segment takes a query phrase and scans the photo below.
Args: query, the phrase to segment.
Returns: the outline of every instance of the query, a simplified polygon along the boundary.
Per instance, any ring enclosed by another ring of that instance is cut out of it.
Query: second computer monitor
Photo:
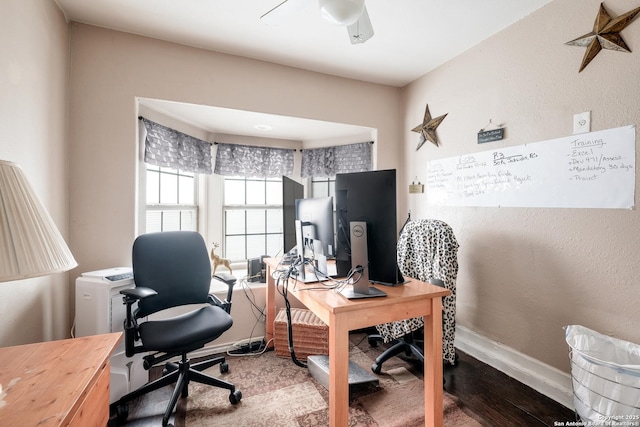
[[[321,242],[323,253],[326,257],[333,257],[335,254],[333,208],[333,197],[322,197],[320,198],[314,198],[300,199],[296,200],[296,218],[302,222],[303,232],[303,237],[307,239],[312,239]]]
[[[304,198],[304,186],[296,181],[283,175],[283,233],[284,253],[286,254],[296,247],[296,232],[295,228],[296,212],[296,200]]]

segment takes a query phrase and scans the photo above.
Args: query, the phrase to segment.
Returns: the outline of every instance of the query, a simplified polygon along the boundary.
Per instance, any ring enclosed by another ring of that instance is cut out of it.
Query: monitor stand
[[[367,222],[358,221],[350,222],[351,255],[352,265],[352,269],[358,268],[362,268],[361,277],[351,286],[341,290],[340,293],[345,297],[349,299],[356,299],[384,297],[388,294],[370,285],[368,273],[367,229]]]
[[[304,283],[311,283],[324,281],[328,280],[326,256],[323,253],[323,248],[321,242],[315,239],[315,231],[312,223],[295,220],[297,259],[299,263],[294,274],[295,279]],[[310,255],[309,252],[313,252],[314,265],[308,265],[309,259],[304,255]]]

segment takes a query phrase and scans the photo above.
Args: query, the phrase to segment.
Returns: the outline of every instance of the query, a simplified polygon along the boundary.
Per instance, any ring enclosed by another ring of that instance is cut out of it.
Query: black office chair
[[[438,220],[425,219],[408,221],[403,228],[398,243],[398,265],[403,275],[446,288],[452,293],[443,298],[443,359],[452,365],[456,364],[458,357],[454,349],[455,323],[456,283],[458,268],[457,255],[458,245],[451,227],[442,221]],[[424,361],[423,352],[424,344],[422,339],[424,320],[419,317],[377,325],[378,334],[373,334],[368,337],[369,344],[375,347],[378,342],[394,342],[389,348],[377,357],[371,368],[374,373],[379,374],[385,361],[403,353],[407,356],[413,355],[420,363]]]
[[[161,377],[124,396],[112,405],[112,413],[120,422],[127,418],[128,412],[127,402],[142,395],[175,382],[175,387],[163,418],[162,425],[166,427],[179,397],[188,397],[188,383],[193,381],[230,390],[229,401],[235,405],[241,400],[242,394],[234,385],[200,372],[219,363],[221,374],[229,371],[224,357],[217,357],[195,364],[190,363],[187,354],[216,339],[232,326],[233,322],[230,313],[234,277],[226,274],[221,278],[229,287],[227,299],[223,301],[209,293],[211,278],[211,265],[204,239],[197,232],[175,231],[144,234],[136,239],[133,246],[133,267],[135,288],[122,290],[127,312],[125,324],[125,343],[126,355],[130,357],[137,353],[151,353],[143,357],[145,370],[179,355],[180,361],[176,363],[167,363]],[[159,320],[145,320],[146,317],[165,309],[190,304],[208,304],[201,307],[197,307],[184,314]]]

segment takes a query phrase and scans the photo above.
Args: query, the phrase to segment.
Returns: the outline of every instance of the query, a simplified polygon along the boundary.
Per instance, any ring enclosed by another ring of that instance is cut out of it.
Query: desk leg
[[[440,297],[431,299],[431,314],[428,316],[424,316],[424,369],[425,427],[441,427],[443,424],[443,372],[442,349],[442,299]]]
[[[331,427],[343,427],[348,425],[349,409],[349,394],[348,375],[349,353],[349,331],[344,326],[346,322],[331,314],[329,329],[329,418]]]
[[[267,263],[266,270],[266,299],[265,303],[266,307],[265,330],[265,341],[268,343],[267,348],[273,348],[275,343],[272,341],[274,338],[274,322],[276,314],[275,311],[275,289],[276,285],[275,280],[272,276],[272,267]]]

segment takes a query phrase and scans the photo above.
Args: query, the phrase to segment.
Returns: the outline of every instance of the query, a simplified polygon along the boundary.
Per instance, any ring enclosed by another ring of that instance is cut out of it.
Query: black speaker
[[[247,260],[248,264],[248,282],[266,282],[266,266],[264,262],[264,258],[268,258],[268,255],[264,255],[259,258],[253,258]]]

